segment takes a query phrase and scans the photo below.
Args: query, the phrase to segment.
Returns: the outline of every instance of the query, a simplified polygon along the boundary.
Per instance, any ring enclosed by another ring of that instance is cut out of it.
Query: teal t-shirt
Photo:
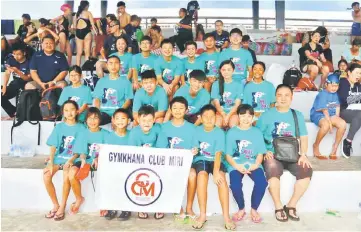
[[[218,77],[219,61],[219,57],[220,53],[218,52],[216,52],[209,54],[207,52],[203,52],[198,58],[202,63],[204,67],[205,75],[206,73],[207,77]]]
[[[66,100],[72,100],[76,102],[80,108],[85,104],[92,105],[92,96],[90,88],[87,86],[82,85],[79,87],[75,88],[72,86],[68,86],[64,88],[61,94],[57,104],[60,106],[62,106]],[[86,115],[86,111],[83,112],[83,113],[79,115],[79,121],[84,122],[85,120]]]
[[[127,78],[128,76],[128,74],[132,64],[132,59],[133,55],[130,53],[125,53],[122,55],[121,55],[117,52],[115,53],[111,53],[109,57],[113,56],[117,56],[120,60],[121,67],[119,73],[121,77],[123,77]]]
[[[260,83],[250,82],[245,86],[244,93],[244,99],[243,103],[251,105],[254,109],[255,112],[263,112],[267,111],[272,103],[275,103],[275,89],[272,83],[269,82],[264,80]]]
[[[138,126],[132,129],[130,133],[129,140],[129,145],[132,146],[146,147],[161,148],[166,148],[167,146],[167,142],[165,137],[161,135],[161,126],[158,124],[154,124],[149,133],[145,134],[142,130],[140,126]]]
[[[261,131],[257,127],[252,127],[247,130],[242,130],[237,125],[228,131],[226,135],[226,147],[225,154],[230,155],[237,164],[242,164],[248,167],[253,164],[255,164],[258,155],[266,153],[267,151]],[[228,172],[235,170],[227,161],[227,168]]]
[[[167,62],[162,55],[156,60],[155,67],[155,72],[157,76],[161,75],[164,82],[168,84],[169,84],[174,80],[176,76],[180,76],[182,73],[183,69],[181,60],[175,56],[172,56],[171,61]]]
[[[188,57],[187,57],[183,59],[182,58],[183,68],[183,72],[184,78],[186,83],[189,84],[190,76],[189,76],[192,71],[195,70],[200,70],[205,71],[204,68],[205,65],[201,62],[200,58],[195,58],[194,62],[192,63],[191,64],[188,60]]]
[[[217,80],[212,86],[211,94],[211,98],[214,99],[218,99],[220,103],[223,110],[228,114],[230,111],[234,106],[237,99],[242,100],[243,96],[243,86],[240,82],[233,81],[230,83],[224,83],[224,89],[223,96],[222,98],[219,92],[219,83]]]
[[[161,87],[157,85],[155,90],[152,96],[149,96],[147,92],[142,88],[139,89],[136,93],[134,97],[133,110],[133,112],[138,112],[141,106],[145,105],[149,105],[153,106],[156,112],[160,111],[167,111],[168,107],[168,98],[166,93],[165,90]]]
[[[69,125],[64,122],[61,122],[55,126],[47,141],[46,145],[56,147],[56,151],[53,163],[57,165],[64,164],[75,154],[74,149],[75,142],[80,138],[80,135],[86,133],[86,129],[83,124],[77,123],[74,125]]]
[[[140,83],[141,79],[141,75],[144,71],[149,70],[154,70],[155,68],[155,63],[158,58],[159,57],[151,53],[149,57],[145,57],[141,54],[143,53],[139,53],[135,55],[133,55],[132,60],[132,68],[135,69],[138,74],[138,80]]]
[[[80,135],[79,139],[76,140],[74,147],[74,153],[81,155],[81,154],[85,154],[86,156],[86,163],[91,164],[95,158],[99,156],[100,148],[100,144],[106,144],[106,139],[109,133],[109,131],[102,129],[96,132],[91,132],[88,128],[85,132]],[[80,157],[75,160],[75,162],[80,161]]]
[[[111,80],[108,75],[99,80],[95,88],[94,93],[94,98],[98,98],[100,101],[100,108],[101,112],[104,112],[111,116],[112,116],[115,110],[122,107],[126,100],[133,99],[133,91],[131,83],[127,79],[123,78],[119,78],[115,80]]]
[[[280,136],[290,136],[295,137],[295,124],[292,112],[290,109],[288,112],[278,112],[276,106],[263,113],[257,122],[256,126],[260,129],[265,139],[266,145],[267,150],[274,152],[274,149],[272,143],[273,139]],[[298,119],[299,128],[299,132],[300,136],[307,136],[307,130],[303,114],[296,110],[296,114]]]
[[[161,125],[161,126],[162,135],[166,137],[167,141],[167,148],[176,149],[192,149],[192,144],[193,137],[195,130],[195,126],[192,124],[184,120],[184,124],[180,126],[176,126],[171,122],[173,121],[169,121]]]
[[[197,114],[202,107],[210,102],[210,94],[206,90],[202,88],[197,94],[197,96],[193,98],[190,94],[190,87],[189,85],[185,85],[178,89],[175,94],[174,97],[181,96],[185,98],[187,100],[188,104],[188,111],[187,115],[192,115]]]
[[[241,48],[238,50],[234,50],[231,48],[227,48],[221,52],[219,64],[225,60],[232,60],[235,66],[235,69],[233,73],[233,79],[239,81],[240,81],[247,78],[248,74],[248,67],[252,67],[253,63],[253,59],[251,53],[247,50]]]
[[[106,144],[117,145],[129,145],[129,139],[130,131],[127,131],[125,136],[120,136],[114,131],[113,131],[109,133],[106,138]]]

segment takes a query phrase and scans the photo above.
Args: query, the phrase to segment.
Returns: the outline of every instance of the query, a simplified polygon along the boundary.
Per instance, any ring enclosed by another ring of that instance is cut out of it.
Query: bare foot
[[[251,218],[254,223],[260,223],[262,220],[261,216],[259,214],[256,210],[252,209],[251,210]]]
[[[243,209],[241,210],[240,210],[232,216],[232,220],[235,221],[241,221],[244,217],[246,214],[245,210]]]
[[[333,146],[332,151],[329,158],[332,160],[336,160],[337,159],[337,155],[335,154],[337,154],[337,150],[338,146],[334,145]]]
[[[46,216],[44,217],[49,219],[54,217],[60,206],[58,205],[54,205],[52,209],[53,210],[51,210],[45,215]]]
[[[196,215],[192,209],[187,209],[186,211],[186,215],[191,216],[195,216]]]

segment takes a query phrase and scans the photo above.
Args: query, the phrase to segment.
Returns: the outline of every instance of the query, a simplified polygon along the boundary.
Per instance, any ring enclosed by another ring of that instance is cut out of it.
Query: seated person
[[[351,48],[346,48],[343,52],[341,56],[341,59],[343,59],[347,61],[348,63],[357,62],[361,62],[361,54],[360,50],[361,44],[361,39],[354,39],[352,43],[352,44]]]
[[[92,56],[94,57],[98,57],[99,54],[103,44],[106,37],[110,32],[110,23],[113,21],[117,20],[116,16],[113,14],[107,14],[105,18],[101,18],[97,20],[96,21],[96,26],[99,33],[97,36],[96,34],[94,39],[95,43],[95,47],[92,51]]]
[[[157,79],[154,70],[147,70],[142,73],[142,87],[135,93],[133,107],[133,115],[134,121],[133,126],[137,126],[139,123],[139,117],[138,112],[142,105],[150,105],[154,107],[155,113],[155,123],[162,123],[166,112],[168,108],[168,102],[167,95],[163,88],[157,85]]]
[[[116,56],[110,56],[107,61],[107,67],[109,71],[109,75],[99,80],[97,84],[93,93],[94,101],[94,106],[101,110],[102,116],[101,125],[107,124],[111,122],[111,118],[114,112],[119,108],[127,109],[130,107],[133,97],[133,93],[131,83],[125,78],[121,78],[119,74],[120,66],[120,59]]]
[[[41,18],[40,20],[39,18],[40,26],[38,30],[37,31],[34,24],[32,23],[27,26],[27,33],[23,43],[25,43],[31,46],[35,51],[39,51],[42,50],[42,46],[41,46],[43,38],[49,34],[54,37],[55,41],[55,45],[56,43],[57,45],[60,38],[58,34],[54,32],[53,27],[49,20],[44,19],[46,18]]]
[[[242,38],[242,48],[243,48],[247,50],[251,53],[253,61],[253,63],[257,62],[257,60],[255,51],[249,48],[249,44],[251,41],[249,35],[244,35]]]
[[[347,72],[348,70],[348,64],[346,60],[342,59],[338,62],[338,71],[337,69],[334,73],[339,75],[341,79],[342,78],[347,78],[348,76]]]
[[[151,26],[146,30],[145,35],[150,36],[151,38],[152,34],[152,29],[157,28],[161,29],[159,25],[157,25],[157,19],[153,17],[150,22],[151,22]]]
[[[42,42],[42,46],[43,50],[35,53],[32,57],[30,64],[30,72],[32,80],[26,84],[25,89],[35,89],[44,90],[55,85],[63,88],[68,84],[65,82],[65,78],[68,73],[69,66],[66,58],[63,53],[55,50],[55,39],[50,35],[48,35],[43,38]]]
[[[198,230],[203,229],[204,225],[207,221],[206,216],[207,198],[207,194],[209,174],[213,175],[214,182],[217,186],[226,230],[235,230],[236,226],[229,216],[229,190],[225,174],[227,171],[222,157],[225,150],[225,135],[224,131],[215,125],[216,117],[216,108],[212,105],[209,104],[202,107],[200,111],[200,118],[202,121],[202,125],[196,128],[194,135],[193,146],[194,148],[198,149],[198,154],[194,156],[192,165],[196,171],[197,175],[197,195],[200,211],[200,215],[196,220],[192,228]]]
[[[124,31],[125,29],[126,33],[130,39],[131,43],[129,45],[132,49],[132,54],[138,54],[139,52],[139,47],[137,39],[137,31],[142,29],[140,27],[141,18],[136,15],[132,15],[131,18],[130,22],[129,24],[125,26]]]
[[[327,77],[326,84],[326,88],[316,96],[313,106],[310,112],[310,118],[313,123],[320,127],[313,147],[314,156],[319,159],[328,159],[328,157],[320,154],[319,147],[321,141],[328,132],[332,134],[333,127],[336,127],[337,129],[335,141],[332,147],[332,150],[330,154],[330,159],[334,160],[337,159],[337,154],[336,156],[337,149],[341,141],[346,129],[346,123],[340,116],[340,104],[339,99],[337,93],[339,86],[339,76],[335,74],[332,74]]]
[[[190,79],[189,74],[194,70],[200,70],[204,71],[204,66],[200,59],[196,57],[197,45],[194,41],[190,41],[186,42],[185,46],[187,57],[182,59],[183,67],[183,73],[181,76],[181,82],[182,86],[186,84],[190,85],[189,84]]]
[[[176,25],[177,34],[176,35],[169,38],[172,42],[172,44],[176,44],[178,47],[181,53],[183,53],[185,49],[184,44],[188,41],[189,41],[193,40],[192,25],[192,18],[187,15],[187,11],[184,7],[179,10],[179,18],[181,18],[181,20]]]
[[[205,34],[205,32],[202,24],[198,24],[196,27],[196,36],[194,41],[203,41]]]
[[[201,121],[199,116],[199,112],[202,107],[210,102],[210,94],[203,88],[206,77],[204,72],[200,70],[195,70],[190,73],[190,85],[184,85],[175,93],[174,97],[181,96],[187,100],[188,104],[188,110],[186,114],[186,120],[190,122],[195,124],[196,126],[200,125]],[[171,117],[171,111],[169,108],[165,117],[164,122],[170,121]]]
[[[16,107],[11,104],[9,100],[19,95],[20,91],[23,90],[27,82],[31,80],[30,74],[29,61],[26,57],[25,46],[19,42],[12,45],[12,54],[6,61],[5,66],[6,68],[4,76],[4,81],[2,87],[1,101],[1,105],[10,118],[14,118],[16,111]],[[13,75],[13,79],[8,86],[8,84],[11,74]]]
[[[211,33],[215,36],[216,43],[216,47],[219,52],[220,52],[224,49],[228,48],[229,46],[229,32],[224,30],[223,29],[223,23],[221,20],[217,20],[215,23],[215,28],[216,30]]]
[[[19,27],[16,33],[18,35],[15,38],[15,40],[20,40],[20,42],[23,42],[26,37],[28,30],[27,26],[31,24],[31,18],[29,14],[23,14],[22,17],[23,24],[19,26]]]
[[[161,43],[164,39],[163,35],[162,37],[161,28],[158,26],[156,26],[151,28],[151,37],[153,42],[152,45],[152,50],[153,50],[157,49],[161,47]]]
[[[127,79],[131,81],[132,73],[131,67],[132,59],[132,54],[127,52],[128,44],[128,43],[127,39],[123,37],[119,37],[118,39],[117,37],[116,44],[117,52],[110,54],[110,56],[116,56],[120,59],[121,63],[120,76]]]

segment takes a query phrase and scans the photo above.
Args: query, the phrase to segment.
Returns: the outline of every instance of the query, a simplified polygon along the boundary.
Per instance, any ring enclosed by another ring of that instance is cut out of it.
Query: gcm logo
[[[154,189],[155,185],[154,181],[151,185],[149,182],[149,175],[145,173],[141,173],[136,176],[136,180],[132,185],[131,189],[132,193],[138,196],[142,196],[144,194],[145,196],[149,196],[150,193],[150,196],[154,197]]]

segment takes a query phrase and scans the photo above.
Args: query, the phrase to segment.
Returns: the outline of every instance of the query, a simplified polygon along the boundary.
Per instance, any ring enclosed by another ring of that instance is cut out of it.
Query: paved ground
[[[129,221],[121,222],[115,220],[111,221],[107,221],[96,214],[80,214],[73,216],[66,215],[65,221],[57,222],[43,217],[44,212],[5,211],[2,211],[1,221],[1,231],[89,231],[181,231],[185,231],[192,230],[191,225],[174,222],[172,215],[167,215],[163,220],[157,221],[153,218],[146,220],[142,220],[138,219],[133,216]],[[264,220],[261,224],[254,224],[247,218],[243,221],[238,223],[237,231],[361,231],[361,219],[358,219],[357,213],[341,213],[341,217],[330,216],[323,213],[311,213],[309,214],[301,214],[301,222],[292,222],[282,223],[275,220],[272,214],[263,214]],[[224,231],[222,220],[221,216],[214,216],[207,218],[209,219],[203,231]]]

